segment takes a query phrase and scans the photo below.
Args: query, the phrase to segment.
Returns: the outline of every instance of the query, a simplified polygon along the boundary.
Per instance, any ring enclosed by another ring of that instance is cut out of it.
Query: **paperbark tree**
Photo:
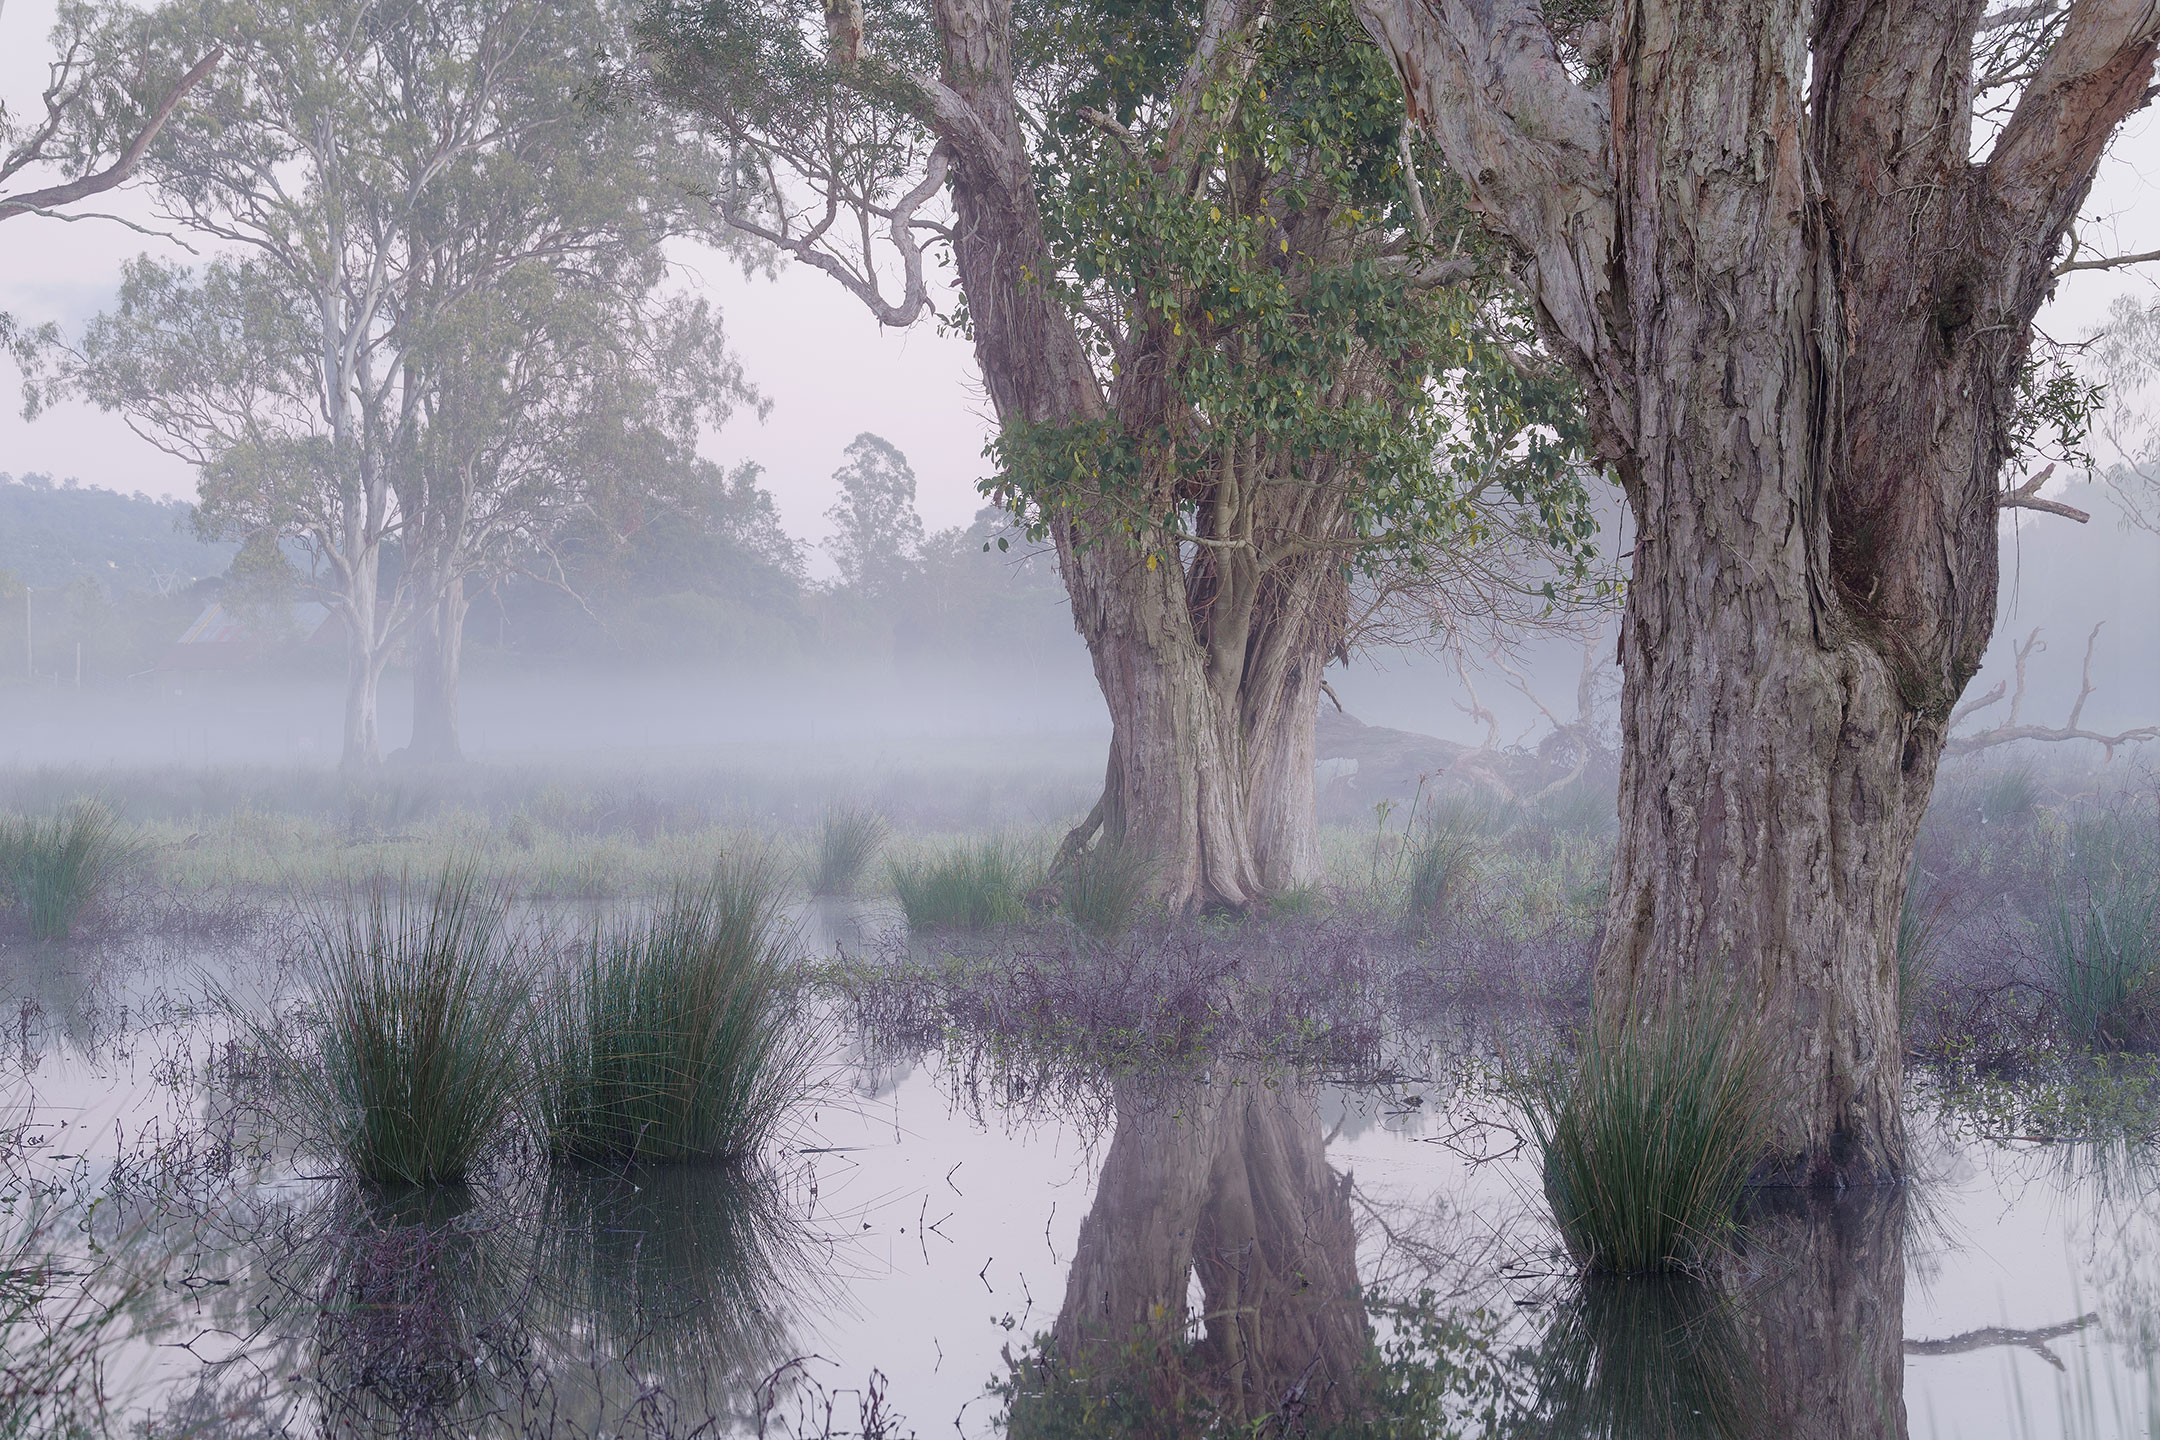
[[[1135,6],[1064,0],[911,0],[872,11],[808,0],[650,0],[647,57],[665,95],[705,116],[737,151],[736,182],[715,198],[730,225],[833,277],[896,327],[932,313],[929,250],[949,256],[999,433],[993,495],[1054,540],[1076,625],[1087,643],[1114,726],[1101,801],[1061,847],[1061,862],[1093,842],[1141,852],[1170,905],[1236,907],[1317,874],[1313,733],[1323,666],[1343,649],[1349,576],[1382,555],[1409,567],[1423,550],[1483,544],[1500,531],[1535,535],[1566,576],[1592,534],[1575,461],[1568,388],[1457,241],[1437,175],[1419,182],[1392,86],[1339,4],[1317,0],[1278,13],[1255,0],[1159,0]]]
[[[2031,362],[2032,324],[2096,166],[2122,119],[2149,101],[2160,12],[2147,0],[2050,0],[1990,17],[1981,1],[1625,0],[1604,20],[1558,36],[1535,0],[1354,0],[1399,75],[1412,112],[1508,243],[1549,338],[1581,379],[1598,445],[1626,491],[1638,535],[1620,650],[1624,670],[1622,828],[1595,994],[1605,1018],[1705,985],[1741,987],[1772,1045],[1785,1095],[1766,1177],[1830,1184],[1896,1177],[1905,1165],[1893,934],[1913,845],[1957,699],[1977,667],[1995,621],[1998,492]],[[2000,122],[1976,128],[1976,106],[1999,102]]]

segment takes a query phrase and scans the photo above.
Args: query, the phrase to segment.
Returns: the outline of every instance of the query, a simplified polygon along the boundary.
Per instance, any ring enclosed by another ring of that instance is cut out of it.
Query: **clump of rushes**
[[[83,800],[48,818],[10,817],[0,821],[0,868],[36,940],[65,940],[79,915],[98,899],[136,849],[134,842],[111,811],[97,800]]]
[[[2156,934],[2155,898],[2150,887],[2116,874],[2092,885],[2080,899],[2057,895],[2052,920],[2042,935],[2065,1026],[2082,1042],[2114,1048],[2150,1039],[2156,960],[2160,960],[2160,934]]]
[[[1075,856],[1066,869],[1059,901],[1068,919],[1082,932],[1101,939],[1115,938],[1130,929],[1149,894],[1154,871],[1144,856],[1121,847],[1102,843]]]
[[[1404,920],[1414,928],[1422,929],[1437,925],[1460,906],[1476,880],[1480,842],[1500,824],[1488,807],[1461,802],[1436,807],[1411,843],[1404,882]]]
[[[892,884],[909,926],[978,929],[1023,922],[1028,916],[1024,898],[1030,886],[1030,871],[1016,851],[1004,841],[994,839],[962,846],[927,861],[895,862],[890,870]]]
[[[888,831],[884,819],[873,813],[852,808],[827,812],[819,829],[810,890],[817,895],[843,895],[857,890],[872,861],[885,842]]]
[[[540,1122],[552,1151],[561,1157],[603,1163],[739,1158],[754,1154],[806,1090],[813,1057],[811,1040],[796,1022],[780,887],[764,861],[725,862],[704,885],[679,884],[667,901],[644,915],[595,929],[578,969],[551,990],[537,1037]]]
[[[1938,893],[1916,862],[1910,873],[1895,933],[1901,1027],[1909,1030],[1920,996],[1932,982],[1937,952],[1940,947],[1942,921],[1948,907],[1948,898]]]
[[[529,1016],[529,985],[523,955],[507,924],[506,901],[468,866],[454,863],[442,873],[422,904],[401,884],[394,895],[381,883],[354,899],[340,918],[321,924],[316,935],[315,1000],[322,1019],[315,1063],[298,1065],[302,1104],[359,1176],[377,1184],[421,1185],[461,1181],[524,1100],[526,1073],[523,1040]]]
[[[1713,1249],[1732,1222],[1734,1207],[1749,1174],[1769,1145],[1774,1098],[1761,1048],[1729,1010],[1697,1004],[1587,1029],[1575,1067],[1551,1072],[1525,1088],[1522,1108],[1542,1156],[1545,1193],[1560,1231],[1576,1261],[1590,1271],[1625,1274],[1688,1268]]]

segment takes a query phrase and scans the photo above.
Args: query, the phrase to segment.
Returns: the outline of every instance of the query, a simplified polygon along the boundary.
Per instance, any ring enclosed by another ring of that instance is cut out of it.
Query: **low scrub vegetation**
[[[317,1053],[294,1064],[304,1108],[316,1129],[363,1179],[380,1184],[422,1185],[463,1180],[524,1099],[526,1070],[524,1051],[529,995],[527,966],[506,922],[505,903],[469,866],[450,866],[421,901],[406,887],[375,886],[316,930],[315,1003],[321,1015]],[[283,1047],[284,1036],[265,1030],[264,1043]]]
[[[130,835],[109,809],[97,800],[81,800],[47,818],[17,816],[0,819],[0,868],[34,940],[65,940],[78,917],[102,896],[136,848]]]
[[[1640,1016],[1616,1027],[1594,1025],[1585,1031],[1575,1067],[1542,1075],[1524,1088],[1523,1109],[1543,1161],[1544,1190],[1561,1234],[1577,1262],[1592,1272],[1628,1274],[1687,1268],[1711,1251],[1732,1223],[1735,1201],[1768,1141],[1773,1098],[1758,1046],[1728,1011],[1693,1006],[1666,1014]]]
[[[968,843],[928,859],[894,862],[890,880],[908,924],[916,928],[978,929],[1022,923],[1029,918],[1025,897],[1034,884],[1034,871],[1015,846],[1000,838]]]
[[[744,1157],[756,1152],[806,1087],[814,1053],[794,1014],[781,891],[769,866],[755,859],[724,863],[704,885],[679,885],[669,899],[644,914],[596,929],[575,972],[549,992],[537,1031],[539,1123],[556,1155],[595,1162],[660,1161]]]

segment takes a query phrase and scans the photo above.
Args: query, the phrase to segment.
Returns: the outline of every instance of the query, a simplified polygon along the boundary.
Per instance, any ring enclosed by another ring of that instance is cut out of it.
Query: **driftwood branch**
[[[2082,667],[2081,686],[2064,725],[2055,727],[2020,722],[2027,689],[2027,671],[2030,655],[2044,647],[2037,626],[2015,650],[2014,688],[2010,691],[2011,709],[2003,724],[1965,736],[1951,738],[1945,745],[1944,755],[1962,755],[2022,740],[2058,743],[2081,740],[2102,745],[2111,761],[2117,747],[2160,739],[2160,726],[2143,726],[2112,734],[2083,729],[2081,723],[2083,708],[2095,688],[2090,670],[2103,622],[2095,624],[2089,636]],[[1952,722],[2002,700],[2004,687],[1999,683],[1992,692],[1956,710]]]
[[[2006,1346],[2030,1350],[2059,1371],[2065,1370],[2064,1362],[2048,1348],[2048,1343],[2079,1332],[2098,1321],[2098,1312],[2092,1312],[2068,1322],[2034,1329],[2014,1329],[2003,1327],[1988,1327],[1937,1340],[1905,1340],[1903,1349],[1906,1355],[1931,1356],[1961,1354],[1998,1346]]]
[[[49,213],[60,207],[111,189],[124,182],[139,165],[151,145],[187,93],[208,76],[226,54],[222,47],[213,50],[186,73],[111,167],[62,184],[13,196],[0,196],[0,220],[27,213]]]
[[[2090,513],[2062,502],[2041,498],[2038,492],[2057,467],[2051,463],[2021,484],[2003,489],[1998,494],[1998,508],[2022,508],[2058,515],[2082,524],[2091,521]]]

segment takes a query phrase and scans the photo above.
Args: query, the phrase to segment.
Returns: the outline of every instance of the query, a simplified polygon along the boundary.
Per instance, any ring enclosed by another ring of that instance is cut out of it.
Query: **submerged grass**
[[[810,888],[814,895],[841,895],[856,892],[888,835],[887,823],[875,813],[851,808],[828,811],[821,824],[816,841]]]
[[[35,940],[65,940],[75,919],[101,896],[135,849],[131,838],[110,810],[97,800],[82,800],[47,818],[16,816],[0,819],[0,868]]]
[[[643,915],[594,931],[581,966],[548,994],[537,1042],[539,1119],[551,1150],[559,1156],[601,1163],[747,1157],[761,1147],[785,1114],[806,1092],[814,1053],[795,1013],[781,890],[769,866],[755,859],[725,862],[704,885],[679,884],[671,898]]]
[[[1773,1098],[1760,1045],[1729,1011],[1696,1003],[1664,1014],[1631,1016],[1621,1025],[1594,1024],[1585,1031],[1575,1068],[1546,1074],[1524,1088],[1522,1108],[1543,1158],[1544,1190],[1561,1233],[1577,1262],[1592,1272],[1630,1274],[1687,1268],[1707,1255],[1731,1225],[1735,1201],[1769,1141]]]
[[[892,863],[891,882],[909,926],[975,929],[1022,923],[1029,918],[1024,897],[1033,884],[1033,869],[1012,844],[999,838],[961,845],[933,858]]]
[[[341,916],[317,927],[314,994],[322,1020],[316,1058],[295,1067],[309,1118],[361,1178],[379,1184],[425,1185],[462,1180],[523,1099],[529,986],[520,948],[508,930],[504,901],[470,866],[453,865],[441,872],[424,904],[405,886],[378,885],[354,898]],[[262,1028],[264,1043],[283,1048],[284,1036]]]

